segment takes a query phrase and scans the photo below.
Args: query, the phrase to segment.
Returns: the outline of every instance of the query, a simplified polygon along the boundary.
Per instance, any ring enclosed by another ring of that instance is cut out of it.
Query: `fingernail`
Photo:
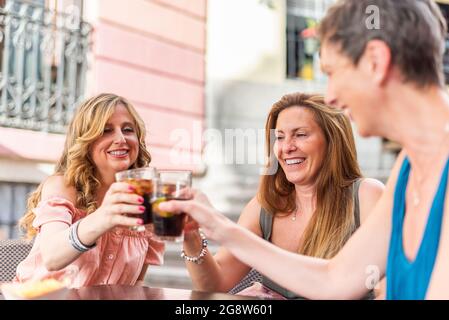
[[[137,222],[138,225],[143,225],[144,223],[143,219],[138,219]]]
[[[130,185],[128,188],[130,191],[135,191],[135,187]]]
[[[144,212],[146,208],[143,206],[139,206],[139,210],[143,212],[143,210]]]
[[[139,197],[138,200],[138,202],[143,203],[144,202],[144,198],[143,197]]]

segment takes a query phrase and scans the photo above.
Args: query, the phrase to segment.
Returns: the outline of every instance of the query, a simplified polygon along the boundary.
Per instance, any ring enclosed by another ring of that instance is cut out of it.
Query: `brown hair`
[[[86,211],[89,214],[96,210],[98,205],[95,199],[97,190],[101,183],[96,176],[96,168],[89,156],[90,147],[94,141],[102,135],[105,125],[114,112],[117,105],[123,105],[131,115],[134,120],[136,128],[136,132],[139,142],[139,150],[136,162],[131,167],[136,168],[145,166],[150,163],[151,157],[146,148],[145,139],[145,124],[130,102],[124,98],[114,94],[105,93],[92,97],[80,105],[69,125],[63,152],[56,166],[54,175],[62,175],[67,185],[75,188],[76,192],[76,207]],[[42,189],[45,182],[44,180],[33,193],[29,197],[27,203],[27,211],[19,222],[20,228],[26,231],[28,239],[32,237],[36,234],[36,230],[31,226],[35,216],[33,210],[41,200]]]
[[[273,146],[270,140],[271,132],[275,129],[277,120],[280,113],[287,108],[296,107],[305,108],[313,112],[315,120],[321,129],[325,137],[327,145],[326,154],[316,182],[316,209],[303,235],[304,242],[298,252],[306,255],[324,258],[331,258],[339,251],[355,229],[355,222],[353,212],[353,203],[352,186],[355,180],[361,177],[361,173],[357,161],[355,144],[351,126],[348,118],[340,111],[326,105],[321,95],[293,93],[285,95],[273,105],[266,121],[266,143],[267,155],[269,160],[268,167],[273,168],[273,161],[277,161],[272,155]],[[275,174],[263,176],[258,194],[258,199],[263,208],[274,215],[289,213],[296,209],[296,203],[295,188],[294,184],[288,181],[282,167],[278,166]]]
[[[432,85],[444,86],[443,59],[447,29],[446,22],[437,4],[431,0],[341,0],[331,7],[322,21],[321,21],[318,34],[322,43],[327,42],[335,44],[356,66],[364,52],[368,42],[375,39],[384,41],[391,50],[392,63],[398,67],[405,82],[411,82],[421,87]],[[379,16],[380,28],[372,28],[367,25],[370,19],[369,8],[375,8],[379,10]]]

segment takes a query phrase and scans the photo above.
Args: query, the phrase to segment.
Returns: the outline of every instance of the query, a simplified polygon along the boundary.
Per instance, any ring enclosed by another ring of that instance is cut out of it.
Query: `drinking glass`
[[[192,198],[188,191],[191,187],[192,183],[192,171],[172,170],[166,170],[164,171],[158,171],[158,177],[156,181],[153,202],[153,206],[152,210],[153,216],[154,234],[161,240],[178,242],[183,241],[183,231],[187,216],[183,213],[177,214],[160,210],[157,205],[161,202],[172,200],[188,200]]]
[[[153,195],[154,189],[154,179],[156,178],[157,172],[155,168],[151,167],[143,167],[145,168],[140,168],[123,171],[116,173],[116,181],[125,182],[131,185],[135,188],[135,193],[143,197],[144,201],[142,205],[145,207],[145,211],[143,212],[142,217],[144,225],[134,226],[130,227],[131,230],[140,231],[140,232],[145,231],[145,225],[152,224],[152,209],[151,200]],[[134,214],[129,214],[129,216],[134,217],[139,216]]]

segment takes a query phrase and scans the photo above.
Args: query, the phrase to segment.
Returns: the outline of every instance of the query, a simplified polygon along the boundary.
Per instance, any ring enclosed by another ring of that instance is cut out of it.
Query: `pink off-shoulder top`
[[[133,231],[125,227],[115,227],[97,240],[97,245],[92,249],[82,254],[66,268],[76,269],[77,273],[72,282],[72,287],[78,287],[107,284],[135,285],[144,264],[159,265],[163,263],[164,243],[155,239],[152,233],[148,230],[143,232]],[[71,201],[59,197],[54,197],[43,201],[34,209],[35,217],[32,226],[38,229],[46,223],[58,221],[66,223],[69,225],[86,216],[85,212],[76,208]],[[52,275],[44,266],[40,250],[40,233],[38,232],[31,250],[27,258],[18,265],[15,281],[22,282],[32,279],[41,279]]]

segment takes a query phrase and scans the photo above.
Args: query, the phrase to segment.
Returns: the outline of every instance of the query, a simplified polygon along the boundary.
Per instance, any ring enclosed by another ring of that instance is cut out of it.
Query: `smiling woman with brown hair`
[[[257,196],[250,201],[241,214],[239,224],[259,236],[288,251],[323,258],[333,257],[340,249],[368,214],[369,210],[381,195],[384,186],[378,181],[371,179],[363,179],[357,161],[354,139],[349,119],[340,111],[327,106],[320,95],[293,93],[284,96],[274,104],[267,118],[266,128],[267,157],[272,160],[267,166],[271,168],[278,166],[274,175],[263,175]],[[200,290],[217,291],[227,291],[237,284],[251,268],[236,258],[226,248],[221,248],[215,256],[205,255],[202,264],[187,262],[187,267],[190,273],[195,287]],[[281,296],[287,298],[299,298],[295,294],[281,287],[266,277],[262,277],[262,286],[258,284],[245,290],[240,294]],[[186,255],[196,255],[201,249],[201,240],[197,231],[186,233],[184,247]],[[274,145],[270,143],[273,132],[275,137]]]
[[[276,142],[273,149],[278,151],[275,155],[280,167],[275,174],[263,176],[258,196],[258,200],[266,210],[276,216],[284,213],[301,214],[301,196],[310,193],[314,202],[314,213],[304,232],[302,243],[298,252],[303,254],[325,258],[335,255],[356,228],[358,216],[354,214],[353,185],[357,188],[362,176],[357,161],[356,150],[351,126],[348,119],[342,112],[325,105],[323,97],[318,95],[298,94],[289,94],[273,105],[266,124],[267,140],[269,132],[275,131]],[[370,179],[366,179],[362,183],[362,199],[367,185],[375,184],[375,188],[381,184]],[[289,144],[289,134],[298,140],[295,150]],[[309,187],[310,192],[300,192],[305,186]],[[271,159],[272,148],[268,147],[268,158]],[[285,126],[288,118],[292,126]],[[295,127],[295,118],[301,119]],[[366,216],[363,211],[363,221]]]

